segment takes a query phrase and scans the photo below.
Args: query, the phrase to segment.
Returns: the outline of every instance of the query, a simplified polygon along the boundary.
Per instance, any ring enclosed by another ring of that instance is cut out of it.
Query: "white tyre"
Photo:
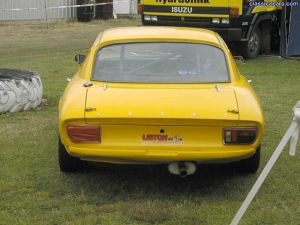
[[[43,87],[41,79],[39,73],[29,71],[12,69],[0,68],[0,114],[8,112],[12,112],[12,113],[25,110],[26,111],[35,108],[40,105],[42,101]]]
[[[0,98],[1,98],[0,103],[0,114],[3,113],[8,112],[16,103],[16,94],[12,91],[10,91],[5,82],[1,81],[0,82],[1,95]]]

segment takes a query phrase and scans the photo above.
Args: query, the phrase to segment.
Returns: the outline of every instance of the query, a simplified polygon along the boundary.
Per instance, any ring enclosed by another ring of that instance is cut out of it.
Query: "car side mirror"
[[[77,54],[74,59],[76,63],[77,62],[78,64],[82,64],[84,61],[86,57],[85,55]]]

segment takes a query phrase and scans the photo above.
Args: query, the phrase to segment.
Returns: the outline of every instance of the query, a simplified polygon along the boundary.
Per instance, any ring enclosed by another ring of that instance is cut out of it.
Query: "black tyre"
[[[59,136],[58,145],[58,158],[60,170],[64,172],[73,172],[80,171],[84,169],[86,165],[86,162],[79,159],[70,155],[69,155],[61,141],[60,137]]]
[[[249,158],[245,159],[244,159],[236,163],[237,166],[239,171],[241,172],[248,173],[254,173],[258,170],[260,163],[260,147],[258,147],[254,155]]]
[[[242,56],[246,59],[252,59],[257,58],[261,51],[262,41],[260,31],[257,27],[252,33],[248,41],[243,43],[242,44]]]

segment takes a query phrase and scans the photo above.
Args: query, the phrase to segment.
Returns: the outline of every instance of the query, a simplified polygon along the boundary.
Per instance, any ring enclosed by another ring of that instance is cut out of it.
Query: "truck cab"
[[[230,46],[236,43],[244,58],[250,59],[255,58],[262,52],[268,53],[271,49],[271,43],[278,43],[281,8],[279,5],[280,1],[274,0],[257,1],[255,0],[141,0],[141,7],[142,21],[143,25],[160,25],[183,26],[189,26],[209,29],[218,33]],[[266,5],[265,2],[272,2]]]

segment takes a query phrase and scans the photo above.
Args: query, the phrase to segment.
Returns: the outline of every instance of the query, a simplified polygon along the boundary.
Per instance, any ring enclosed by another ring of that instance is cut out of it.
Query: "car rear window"
[[[163,43],[155,42],[153,43],[131,43],[117,44],[104,47],[98,51],[96,56],[93,75],[93,80],[97,81],[112,82],[141,83],[201,83],[224,82],[229,82],[229,78],[226,59],[223,51],[216,47],[204,44],[184,43]]]

